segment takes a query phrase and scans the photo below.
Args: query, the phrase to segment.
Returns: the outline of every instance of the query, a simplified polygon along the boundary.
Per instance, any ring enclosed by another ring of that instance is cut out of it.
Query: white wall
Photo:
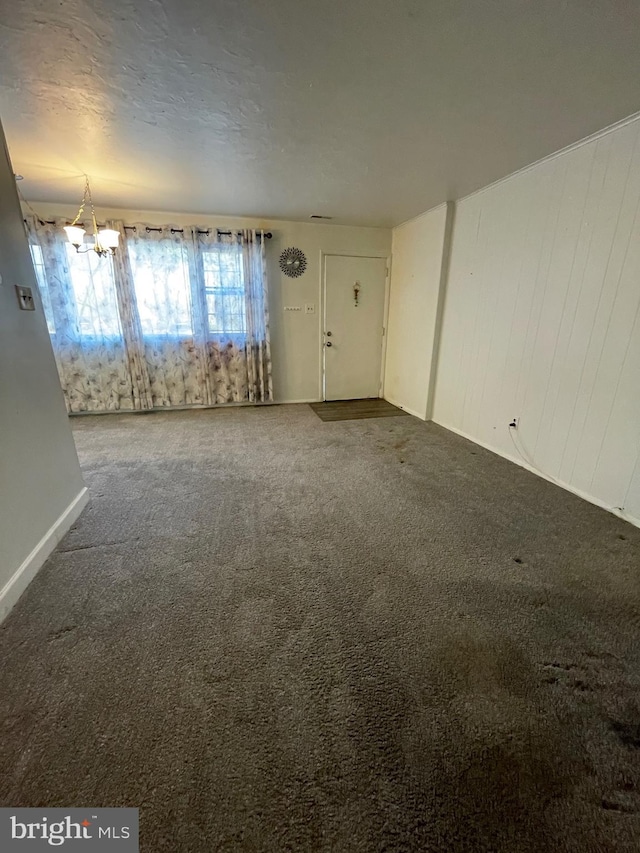
[[[459,202],[456,207],[435,396],[434,420],[520,462],[507,426],[513,416],[521,419],[515,437],[524,455],[535,468],[602,505],[619,509],[637,524],[640,519],[640,465],[638,460],[640,429],[640,121],[633,121],[530,168]]]
[[[83,484],[35,280],[11,167],[0,126],[0,328],[0,620],[4,617],[35,573],[86,504],[86,491]],[[32,287],[38,307],[34,312],[19,311],[14,287],[16,283]]]
[[[447,241],[448,205],[444,204],[393,229],[392,240],[392,262],[384,389],[384,398],[423,419],[431,417],[431,403],[437,347],[445,255]]]
[[[391,230],[382,228],[371,228],[336,225],[183,213],[138,211],[104,208],[98,205],[97,212],[101,221],[107,218],[121,219],[126,223],[142,222],[153,224],[199,225],[226,228],[262,228],[273,233],[273,237],[267,244],[270,297],[270,322],[275,400],[279,402],[314,401],[321,399],[320,376],[321,345],[319,316],[321,288],[321,253],[388,257],[391,249]],[[292,245],[304,251],[308,265],[303,276],[293,279],[281,273],[278,262],[280,253]],[[32,206],[43,218],[74,217],[77,210],[67,205],[33,202]],[[316,314],[304,314],[304,307],[306,303],[315,304]],[[284,312],[285,306],[301,306],[302,312]]]

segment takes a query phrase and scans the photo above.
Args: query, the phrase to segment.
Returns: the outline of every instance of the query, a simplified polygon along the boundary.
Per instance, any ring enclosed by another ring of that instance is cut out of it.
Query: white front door
[[[381,368],[387,259],[348,256],[326,255],[324,273],[323,361],[324,367],[324,400],[337,400],[374,398],[379,396],[381,388]]]

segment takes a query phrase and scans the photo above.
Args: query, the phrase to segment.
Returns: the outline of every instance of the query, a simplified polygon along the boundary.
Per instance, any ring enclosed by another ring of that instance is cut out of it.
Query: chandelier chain
[[[88,199],[91,205],[91,207],[93,220],[95,221],[95,216],[88,177],[85,173],[85,184],[82,201],[77,214],[71,225],[74,226],[78,223],[84,211]]]

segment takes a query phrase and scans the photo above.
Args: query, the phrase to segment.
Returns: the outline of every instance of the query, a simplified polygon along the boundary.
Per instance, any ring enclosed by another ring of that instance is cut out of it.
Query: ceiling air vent
[[[322,215],[312,215],[311,214],[310,219],[319,220],[330,220],[334,217]]]

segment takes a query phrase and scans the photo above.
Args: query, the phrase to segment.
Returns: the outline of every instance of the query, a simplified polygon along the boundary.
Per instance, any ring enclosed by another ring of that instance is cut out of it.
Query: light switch
[[[35,304],[31,288],[19,285],[15,285],[16,292],[21,310],[31,311],[35,310]]]
[[[305,314],[315,314],[315,304],[305,304]]]

